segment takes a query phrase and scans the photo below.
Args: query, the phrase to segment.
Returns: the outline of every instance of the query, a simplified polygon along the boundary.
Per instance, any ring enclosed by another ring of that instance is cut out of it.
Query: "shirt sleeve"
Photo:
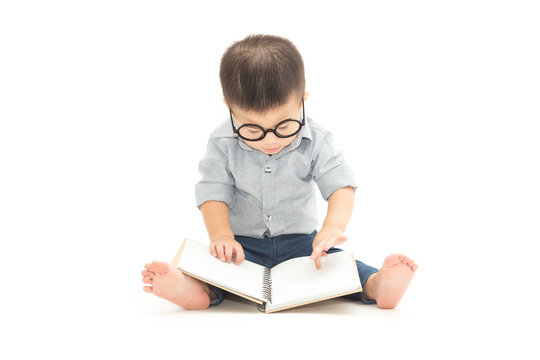
[[[353,173],[349,166],[346,164],[342,152],[334,148],[333,143],[333,138],[331,133],[327,133],[316,157],[313,167],[313,177],[318,186],[322,196],[326,200],[337,190],[344,187],[351,186],[355,191],[357,187]]]
[[[208,143],[206,154],[199,163],[199,171],[202,177],[200,181],[195,186],[195,192],[196,202],[198,209],[205,201],[222,201],[232,208],[234,187],[235,182],[228,166],[227,152],[226,145],[220,144],[212,138]]]

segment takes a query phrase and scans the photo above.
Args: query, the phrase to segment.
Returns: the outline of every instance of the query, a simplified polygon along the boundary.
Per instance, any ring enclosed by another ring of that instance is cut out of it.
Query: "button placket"
[[[275,183],[274,185],[275,175],[274,171],[275,167],[275,163],[273,159],[269,159],[265,161],[262,167],[262,175],[263,207],[264,221],[268,229],[271,231],[270,223],[272,222],[273,218],[271,212],[274,207],[275,198]]]

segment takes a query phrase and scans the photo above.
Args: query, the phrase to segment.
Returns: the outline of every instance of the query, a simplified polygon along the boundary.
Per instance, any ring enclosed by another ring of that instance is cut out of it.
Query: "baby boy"
[[[211,133],[205,157],[200,162],[199,169],[203,178],[195,186],[196,201],[203,217],[210,241],[209,251],[220,261],[240,263],[245,259],[269,267],[298,256],[311,256],[317,269],[321,268],[321,257],[342,250],[335,247],[348,239],[344,234],[352,213],[356,186],[352,171],[346,164],[342,153],[333,147],[332,134],[306,116],[305,105],[308,95],[305,89],[304,67],[301,55],[290,41],[281,37],[265,35],[254,35],[232,44],[221,59],[220,76],[225,101],[230,117]],[[182,273],[165,262],[155,261],[146,265],[142,273],[145,291],[166,299],[186,309],[205,309],[223,302],[226,292]],[[417,268],[414,261],[400,253],[387,256],[379,270],[356,260],[363,291],[347,297],[366,303],[376,303],[379,308],[393,309],[402,298]],[[328,205],[327,214],[320,230],[316,232],[317,218],[315,183]]]

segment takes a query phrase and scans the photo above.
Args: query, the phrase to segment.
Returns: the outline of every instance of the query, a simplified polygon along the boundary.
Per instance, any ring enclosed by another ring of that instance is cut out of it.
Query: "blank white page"
[[[341,252],[333,253],[321,259],[322,263],[322,269],[316,270],[314,262],[309,256],[291,259],[279,264],[272,268],[272,304],[266,303],[266,310],[285,307],[299,303],[310,302],[319,299],[329,297],[335,294],[341,294],[359,289],[361,285],[355,263],[350,252],[343,251]]]
[[[264,267],[252,262],[244,261],[239,266],[232,262],[231,263],[223,262],[211,255],[208,245],[205,245],[191,239],[187,239],[177,267],[181,270],[207,281],[257,299],[262,300],[262,287]]]

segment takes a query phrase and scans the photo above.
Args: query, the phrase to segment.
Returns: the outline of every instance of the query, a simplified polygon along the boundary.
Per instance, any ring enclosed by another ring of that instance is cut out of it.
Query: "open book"
[[[259,308],[267,313],[273,312],[349,294],[362,291],[356,264],[352,254],[345,251],[330,254],[321,259],[322,267],[318,271],[309,256],[295,258],[283,262],[270,269],[252,262],[244,260],[239,266],[234,263],[222,262],[211,255],[208,246],[187,238],[181,246],[172,264],[186,274],[210,284],[255,302],[259,304]]]

